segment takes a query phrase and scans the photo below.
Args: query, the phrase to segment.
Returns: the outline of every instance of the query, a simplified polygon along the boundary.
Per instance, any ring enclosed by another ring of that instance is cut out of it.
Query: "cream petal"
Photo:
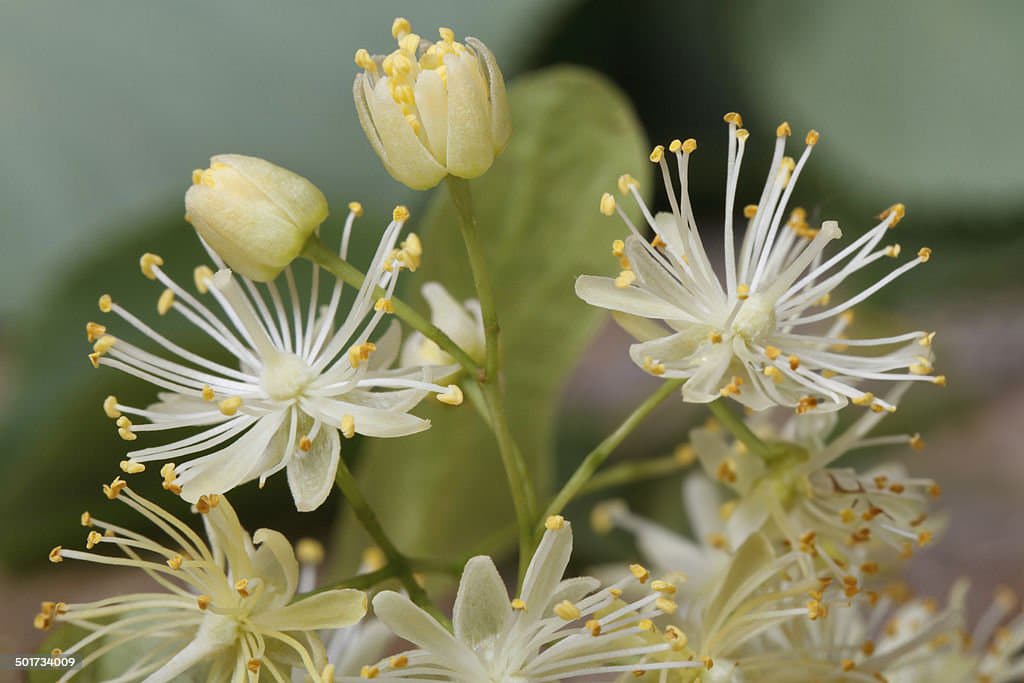
[[[704,626],[709,629],[719,628],[724,618],[753,591],[757,589],[757,585],[752,585],[750,579],[773,561],[774,553],[768,540],[761,534],[753,535],[741,546],[737,549],[728,571],[714,591],[714,598],[709,604],[704,613]]]
[[[507,625],[512,616],[512,611],[506,587],[492,560],[485,556],[477,556],[468,561],[463,571],[453,609],[453,622],[455,637],[461,642],[474,649],[496,638]]]
[[[695,472],[684,479],[682,486],[683,500],[688,520],[695,536],[705,542],[710,536],[723,532],[723,523],[719,510],[721,502],[721,497],[717,488],[713,481],[700,472]]]
[[[758,456],[747,451],[737,451],[732,449],[720,433],[708,429],[700,428],[690,431],[690,441],[707,476],[713,479],[719,479],[719,470],[727,460],[731,463],[736,478],[734,482],[726,482],[726,485],[743,494],[750,492],[759,479],[765,475],[764,461]]]
[[[397,104],[391,96],[386,78],[382,78],[367,99],[370,113],[384,154],[382,160],[385,166],[394,178],[412,188],[421,190],[433,187],[447,175],[446,169],[438,163],[416,135]]]
[[[693,364],[698,365],[698,369],[683,386],[683,396],[685,401],[690,402],[706,403],[720,398],[720,389],[727,384],[725,375],[732,358],[732,353],[728,344],[710,344],[705,347],[706,353],[700,358],[694,359]]]
[[[475,51],[485,68],[487,76],[491,117],[491,133],[495,151],[498,152],[504,148],[511,134],[511,120],[506,88],[502,73],[493,54],[482,42],[475,38],[467,37],[465,42]]]
[[[370,356],[367,365],[370,370],[379,370],[389,368],[396,360],[401,349],[401,325],[397,319],[392,320],[384,334],[375,341],[376,349]]]
[[[706,562],[705,552],[699,545],[692,542],[673,531],[624,509],[616,514],[614,518],[616,525],[632,533],[643,556],[654,562],[659,570],[665,572],[681,571],[690,574],[700,570]]]
[[[488,674],[483,668],[474,652],[455,638],[423,610],[414,604],[406,597],[392,591],[383,591],[374,597],[373,602],[374,613],[382,621],[398,636],[429,652],[437,659],[460,671],[477,674],[473,680],[487,681]]]
[[[660,338],[636,344],[631,345],[629,349],[630,358],[637,364],[643,366],[644,360],[648,357],[661,362],[674,369],[687,370],[689,365],[688,360],[702,344],[707,342],[711,328],[703,325],[693,325],[683,331],[666,335]]]
[[[546,530],[542,539],[529,564],[522,583],[521,599],[526,603],[525,616],[529,619],[537,619],[545,615],[552,595],[561,581],[572,551],[572,537],[571,524],[563,521],[562,528],[554,530]]]
[[[314,594],[275,610],[249,616],[253,625],[262,629],[282,631],[312,631],[320,629],[331,629],[344,628],[355,624],[366,614],[367,604],[367,597],[364,592],[352,589],[337,589]]]
[[[242,526],[236,513],[226,497],[221,497],[217,505],[202,516],[210,543],[210,547],[218,561],[222,558],[226,561],[230,575],[236,579],[254,577],[255,573],[252,558],[254,551],[248,534]]]
[[[436,282],[428,282],[423,285],[421,292],[431,311],[431,321],[448,335],[457,344],[472,356],[477,355],[482,352],[484,334],[481,320],[473,317],[464,305],[455,300],[443,286]]]
[[[562,580],[558,585],[554,591],[551,598],[548,602],[548,607],[550,608],[564,600],[575,603],[583,598],[599,589],[601,585],[600,580],[588,576],[586,577],[578,577]]]
[[[657,212],[654,217],[658,235],[662,237],[672,255],[677,258],[683,257],[686,253],[684,245],[685,245],[684,229],[680,219],[670,212]]]
[[[427,139],[430,150],[435,160],[442,164],[446,163],[447,153],[448,118],[448,95],[442,78],[435,70],[422,70],[417,78],[414,88],[414,93],[418,115]]]
[[[614,311],[620,311],[644,318],[667,319],[685,319],[689,317],[678,307],[636,287],[616,287],[614,279],[606,277],[583,275],[578,277],[575,283],[575,291],[578,296],[589,304]]]
[[[739,548],[753,534],[761,530],[769,516],[769,501],[764,500],[764,496],[768,495],[766,487],[761,486],[751,494],[740,498],[738,503],[732,512],[725,526],[725,535],[731,548]]]
[[[217,615],[209,615],[200,625],[193,640],[157,670],[144,679],[142,683],[167,683],[179,679],[182,674],[208,660],[212,656],[234,644],[237,638],[237,628],[234,621]]]
[[[276,412],[264,416],[239,438],[218,452],[189,461],[179,468],[178,482],[182,487],[182,498],[191,503],[195,503],[201,495],[212,493],[223,493],[252,478],[251,470],[256,462],[260,460],[268,443],[284,419],[284,412]]]
[[[448,105],[447,168],[451,174],[464,178],[474,178],[485,173],[494,161],[495,145],[491,135],[490,109],[487,98],[487,88],[476,57],[468,54],[447,54],[444,59],[447,75]]]
[[[669,329],[659,322],[619,311],[612,311],[611,315],[614,321],[627,333],[639,341],[644,342],[663,337],[670,333]]]
[[[625,240],[624,252],[642,288],[649,291],[659,298],[669,302],[685,301],[692,302],[692,297],[672,275],[667,271],[665,265],[656,260],[647,250],[644,242],[638,236],[632,235]]]
[[[313,440],[311,449],[306,453],[297,448],[286,468],[288,482],[297,510],[301,512],[316,510],[326,500],[333,488],[340,452],[340,437],[337,429],[321,428]]]
[[[408,414],[358,405],[343,401],[319,397],[300,400],[303,410],[340,429],[344,415],[351,415],[354,419],[356,433],[376,437],[394,437],[405,436],[423,431],[430,427],[430,421]]]
[[[211,165],[219,163],[225,164],[258,189],[263,196],[298,226],[318,226],[328,217],[328,203],[322,192],[307,179],[293,172],[259,158],[234,154],[221,154],[211,158]]]
[[[298,586],[299,566],[292,547],[284,535],[274,530],[262,528],[257,530],[253,536],[253,543],[258,546],[252,557],[253,573],[264,581],[266,585],[258,597],[259,605],[254,611],[281,606],[288,603],[294,595]]]

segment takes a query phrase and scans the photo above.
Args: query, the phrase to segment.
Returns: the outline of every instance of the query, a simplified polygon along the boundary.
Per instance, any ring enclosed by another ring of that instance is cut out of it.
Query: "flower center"
[[[734,334],[743,338],[748,341],[755,341],[767,331],[774,328],[776,320],[773,301],[759,294],[753,294],[742,304],[734,319],[732,330]]]
[[[261,386],[270,398],[277,400],[288,400],[297,398],[316,375],[304,360],[291,353],[279,353],[274,356],[266,359],[260,378]]]

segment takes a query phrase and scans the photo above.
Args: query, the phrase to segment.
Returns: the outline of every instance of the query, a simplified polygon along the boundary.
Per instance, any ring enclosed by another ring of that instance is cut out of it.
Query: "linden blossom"
[[[332,487],[340,452],[340,435],[349,438],[357,434],[382,437],[402,436],[428,429],[430,422],[407,413],[432,392],[442,402],[458,406],[463,396],[457,385],[441,386],[434,381],[452,373],[452,367],[391,367],[399,355],[401,331],[396,320],[377,341],[368,341],[388,311],[400,269],[416,269],[423,248],[412,233],[397,250],[394,245],[409,214],[405,207],[397,207],[352,306],[337,326],[343,283],[335,282],[327,306],[319,307],[319,268],[314,265],[305,317],[291,265],[284,270],[287,292],[284,297],[274,281],[265,283],[270,305],[253,282],[226,269],[215,251],[207,249],[219,272],[202,265],[194,271],[197,292],[211,295],[223,315],[219,315],[163,272],[161,257],[148,253],[140,259],[143,275],[166,286],[158,301],[158,314],[175,311],[237,359],[237,368],[216,362],[184,348],[137,318],[105,294],[100,300],[100,311],[114,314],[170,355],[165,358],[108,333],[106,326],[89,322],[86,333],[93,343],[92,364],[113,367],[162,388],[158,402],[145,408],[132,407],[108,396],[103,407],[125,441],[135,441],[141,433],[197,427],[202,431],[170,442],[128,452],[124,472],[140,471],[143,463],[156,460],[175,461],[200,453],[206,454],[163,469],[164,485],[194,503],[206,493],[223,493],[240,484],[258,478],[261,486],[273,474],[285,468],[297,509],[312,510],[324,502]],[[353,202],[344,227],[339,254],[345,259],[354,220],[363,210]],[[374,290],[379,284],[387,293],[375,300]]]
[[[676,156],[680,185],[678,194],[673,184],[664,146],[655,146],[650,159],[660,167],[672,212],[652,215],[641,196],[635,180],[626,174],[619,179],[619,191],[634,198],[655,238],[649,243],[609,193],[601,197],[600,210],[605,215],[619,214],[633,235],[612,245],[622,270],[617,278],[579,276],[575,292],[588,303],[612,310],[617,321],[640,342],[629,348],[632,361],[649,373],[666,378],[686,378],[683,400],[706,403],[726,395],[758,411],[778,404],[806,412],[835,411],[851,401],[878,410],[893,410],[895,406],[855,386],[862,381],[924,380],[944,385],[945,377],[932,375],[930,344],[934,333],[917,332],[872,339],[846,339],[843,333],[852,319],[850,309],[904,273],[929,260],[932,251],[922,247],[917,256],[857,294],[820,312],[808,312],[814,306],[828,306],[832,291],[854,273],[884,257],[899,257],[899,244],[876,248],[886,233],[905,216],[902,203],[889,207],[873,228],[827,260],[822,256],[828,243],[842,235],[835,221],[826,221],[818,230],[808,226],[804,210],[795,208],[783,230],[783,219],[794,187],[820,135],[811,130],[799,161],[784,155],[786,138],[791,134],[788,124],[779,125],[773,160],[758,203],[744,208],[748,226],[737,254],[733,228],[737,182],[748,135],[738,114],[728,113],[729,143],[724,230],[725,272],[723,285],[713,268],[698,231],[688,193],[688,166],[696,141],[672,141],[668,151]],[[896,348],[873,357],[846,352],[847,348]],[[804,326],[832,320],[823,335],[795,331]]]
[[[216,495],[202,496],[195,507],[202,515],[208,542],[173,514],[131,490],[120,478],[103,488],[108,499],[124,503],[166,534],[169,541],[157,540],[83,512],[80,523],[89,529],[85,552],[55,547],[49,555],[52,563],[68,559],[142,570],[161,586],[165,591],[118,595],[88,603],[43,602],[34,623],[41,630],[57,624],[71,624],[90,633],[60,652],[64,655],[76,655],[80,664],[58,679],[64,683],[115,649],[136,656],[126,660],[116,680],[155,683],[178,680],[187,672],[204,669],[211,681],[241,680],[250,672],[257,675],[265,668],[277,681],[285,680],[295,662],[304,675],[318,681],[327,665],[318,630],[346,628],[359,621],[366,612],[366,594],[352,589],[329,590],[293,601],[299,584],[299,567],[294,551],[283,534],[264,528],[249,537],[226,498]],[[88,552],[101,545],[114,545],[125,557]]]

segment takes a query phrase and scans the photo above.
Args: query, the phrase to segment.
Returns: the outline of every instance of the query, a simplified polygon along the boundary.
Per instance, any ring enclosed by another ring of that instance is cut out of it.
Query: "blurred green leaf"
[[[602,191],[612,188],[618,175],[627,171],[644,180],[650,177],[645,138],[628,101],[603,76],[578,68],[560,67],[518,79],[510,91],[514,133],[509,145],[489,172],[472,183],[475,206],[498,298],[510,424],[544,497],[548,493],[554,461],[554,431],[562,386],[604,315],[577,299],[572,288],[575,277],[582,272],[611,272],[610,242],[621,233],[621,222],[600,216],[596,207]],[[437,555],[468,553],[514,521],[513,508],[493,436],[468,402],[459,409],[427,404],[418,411],[434,420],[432,430],[401,440],[378,439],[367,444],[359,473],[368,496],[399,546],[409,553]],[[416,291],[424,281],[442,282],[458,299],[472,298],[473,289],[454,210],[445,191],[438,191],[423,226],[425,248],[424,267],[405,283]],[[366,540],[350,516],[344,518],[335,573],[351,571]]]

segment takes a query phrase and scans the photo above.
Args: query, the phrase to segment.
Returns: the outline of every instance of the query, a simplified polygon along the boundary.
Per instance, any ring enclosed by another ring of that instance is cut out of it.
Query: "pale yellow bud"
[[[409,52],[400,40],[398,49],[380,60],[386,75],[378,73],[374,59],[356,60],[365,70],[354,79],[353,92],[359,119],[371,145],[392,177],[411,188],[421,190],[433,187],[449,174],[463,178],[475,178],[485,173],[505,146],[510,134],[510,118],[504,79],[494,56],[483,43],[473,38],[458,43],[450,31],[442,29],[442,40],[420,49],[418,55]]]
[[[210,168],[193,172],[193,184],[185,195],[186,211],[190,221],[202,238],[222,257],[229,267],[244,276],[257,281],[269,281],[298,256],[307,240],[328,215],[327,202],[320,190],[305,178],[259,158],[236,155],[219,155],[211,158]]]

